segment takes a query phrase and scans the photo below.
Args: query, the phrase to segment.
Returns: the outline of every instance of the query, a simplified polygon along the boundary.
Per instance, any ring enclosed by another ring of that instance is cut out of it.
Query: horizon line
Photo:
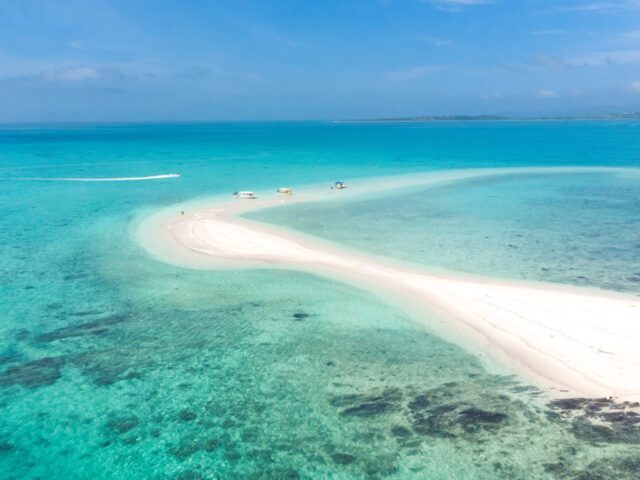
[[[628,111],[624,112],[613,112],[598,114],[525,114],[517,115],[495,114],[454,114],[432,115],[418,115],[385,117],[337,118],[315,119],[257,119],[223,120],[210,119],[204,120],[176,120],[172,119],[152,120],[75,120],[53,121],[0,121],[0,127],[23,126],[37,126],[102,125],[165,124],[230,124],[253,123],[416,123],[470,121],[481,121],[486,122],[499,121],[588,120],[609,120],[640,119],[640,111]]]

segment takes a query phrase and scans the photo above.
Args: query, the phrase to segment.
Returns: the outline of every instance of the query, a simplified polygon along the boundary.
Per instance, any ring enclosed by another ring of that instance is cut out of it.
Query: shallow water
[[[421,126],[362,126],[322,124],[154,125],[0,129],[0,177],[129,177],[181,172],[180,179],[114,183],[0,182],[0,266],[0,478],[427,478],[431,479],[556,478],[637,478],[640,469],[638,421],[633,415],[605,416],[599,404],[568,403],[549,406],[533,387],[486,368],[478,358],[421,330],[409,315],[354,287],[296,272],[260,270],[215,272],[180,270],[149,258],[130,238],[137,214],[198,196],[308,182],[469,165],[493,166],[539,164],[635,164],[639,141],[637,123],[593,124],[444,124]],[[494,146],[495,138],[505,138],[506,145]]]

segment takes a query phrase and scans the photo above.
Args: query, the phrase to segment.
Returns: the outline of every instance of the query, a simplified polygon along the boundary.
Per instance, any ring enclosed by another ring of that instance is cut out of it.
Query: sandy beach
[[[289,231],[240,218],[241,213],[296,202],[312,201],[410,186],[432,186],[490,175],[601,172],[626,170],[599,168],[536,168],[523,170],[511,169],[461,170],[363,181],[344,192],[330,192],[327,187],[311,188],[292,197],[262,195],[256,200],[199,201],[166,209],[143,220],[136,231],[136,238],[149,253],[167,262],[189,268],[231,268],[264,266],[299,269],[352,282],[360,286],[389,293],[402,301],[407,307],[430,312],[423,316],[425,327],[475,353],[482,352],[501,365],[519,374],[556,396],[614,397],[619,400],[640,401],[640,299],[631,295],[559,285],[480,278],[462,274],[442,274],[394,261],[367,256]],[[432,319],[435,310],[444,325],[435,324]]]

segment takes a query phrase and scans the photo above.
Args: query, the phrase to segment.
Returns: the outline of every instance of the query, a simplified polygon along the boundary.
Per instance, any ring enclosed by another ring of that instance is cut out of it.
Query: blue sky
[[[0,121],[258,120],[355,118],[439,114],[498,114],[598,113],[640,110],[640,0],[306,0],[290,1],[262,0],[201,1],[195,0],[95,0],[0,0]]]

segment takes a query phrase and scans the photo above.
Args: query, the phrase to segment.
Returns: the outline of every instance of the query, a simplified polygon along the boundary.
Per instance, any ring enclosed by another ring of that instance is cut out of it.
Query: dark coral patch
[[[300,478],[300,474],[296,471],[292,469],[282,468],[284,469],[272,469],[253,473],[249,476],[247,478],[251,480],[297,480]]]
[[[123,444],[128,445],[132,445],[136,444],[139,440],[139,438],[135,436],[131,436],[123,439]]]
[[[456,401],[459,396],[460,385],[456,383],[447,383],[417,395],[408,405],[408,418],[414,431],[421,435],[443,438],[465,437],[470,435],[479,436],[486,431],[492,431],[502,427],[509,419],[508,414],[484,409],[463,401]],[[497,396],[485,396],[483,403],[490,405],[502,405],[510,399]]]
[[[215,450],[220,447],[221,443],[220,440],[211,438],[205,441],[203,445],[203,449],[207,452],[211,452]]]
[[[127,316],[118,314],[88,322],[61,328],[37,336],[35,340],[38,342],[46,343],[67,338],[91,335],[100,335],[106,333],[111,327],[127,320]]]
[[[169,449],[169,453],[175,457],[180,460],[185,460],[193,454],[200,450],[201,447],[200,442],[195,439],[183,439],[178,445],[174,445]]]
[[[333,459],[335,463],[339,464],[346,465],[353,463],[355,460],[355,456],[345,453],[336,453],[332,455],[332,459]]]
[[[2,454],[10,451],[13,450],[14,446],[12,444],[5,442],[0,442],[0,454]]]
[[[73,363],[77,366],[82,369],[82,373],[86,375],[98,386],[107,386],[123,380],[129,380],[142,377],[140,370],[151,362],[146,358],[144,364],[137,358],[135,352],[122,349],[117,350],[102,350],[90,351],[80,355],[73,357]]]
[[[640,416],[632,412],[626,413],[613,413],[609,415],[599,415],[596,420],[605,424],[595,423],[592,418],[585,416],[581,416],[573,420],[571,426],[571,431],[576,437],[593,444],[606,443],[640,444]]]
[[[117,433],[122,434],[128,432],[140,424],[140,420],[135,416],[125,416],[123,417],[119,417],[108,420],[106,424],[106,428]]]
[[[557,478],[579,480],[608,480],[614,478],[617,480],[638,480],[640,473],[640,459],[636,456],[632,457],[616,457],[599,459],[587,465],[585,469],[576,469],[566,462],[562,460],[555,463],[548,463],[543,465],[545,471],[552,474],[553,478]]]
[[[472,433],[481,430],[492,430],[498,427],[499,425],[507,420],[507,415],[499,412],[491,412],[476,408],[470,408],[461,411],[458,417],[458,422],[464,431],[468,433]]]
[[[0,365],[5,363],[9,363],[14,361],[18,358],[17,354],[12,353],[8,353],[6,354],[0,354]]]
[[[183,410],[179,413],[178,418],[182,421],[186,422],[195,420],[197,417],[195,413],[189,410],[184,409],[186,410]]]
[[[345,416],[368,417],[392,412],[398,410],[400,406],[399,402],[402,400],[402,394],[400,390],[395,388],[388,388],[377,394],[371,394],[367,395],[361,394],[354,394],[338,396],[334,397],[330,402],[331,405],[338,407],[346,407],[340,413]]]
[[[176,480],[204,480],[206,477],[199,473],[194,471],[188,470],[179,474],[176,478]]]
[[[236,462],[240,460],[242,456],[238,451],[232,448],[228,448],[224,453],[224,457],[228,460],[232,462]]]
[[[392,403],[380,400],[375,400],[371,402],[365,402],[353,407],[342,410],[341,414],[347,416],[367,417],[386,413],[395,409],[395,405]]]
[[[396,425],[391,428],[391,434],[396,437],[403,438],[405,438],[411,436],[412,434],[411,430],[403,426],[399,425]]]
[[[0,377],[0,385],[6,385],[6,386],[18,384],[27,388],[33,388],[50,385],[61,377],[61,369],[67,361],[66,357],[61,356],[59,357],[46,357],[25,363],[6,369]]]
[[[548,405],[560,418],[569,418],[571,422],[570,430],[575,437],[593,444],[608,443],[640,444],[640,414],[628,410],[628,408],[639,408],[638,402],[617,402],[611,398],[570,398],[551,401]]]

